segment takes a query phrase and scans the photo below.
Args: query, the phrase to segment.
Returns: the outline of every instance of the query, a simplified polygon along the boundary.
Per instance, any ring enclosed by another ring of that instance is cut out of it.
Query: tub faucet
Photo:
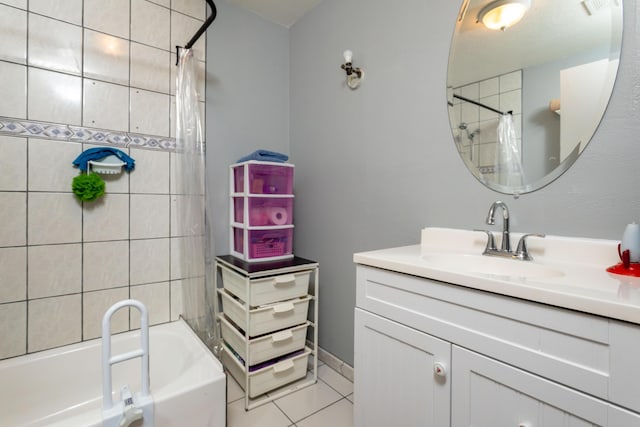
[[[491,225],[495,225],[494,216],[496,208],[501,208],[503,216],[503,226],[501,247],[500,251],[506,253],[510,253],[511,251],[509,231],[509,211],[507,206],[504,202],[500,201],[495,201],[491,206],[488,213],[486,220],[486,224]]]

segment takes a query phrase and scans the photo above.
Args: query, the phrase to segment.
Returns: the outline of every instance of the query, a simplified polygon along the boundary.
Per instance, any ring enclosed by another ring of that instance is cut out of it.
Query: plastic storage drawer
[[[243,301],[249,301],[253,307],[304,296],[308,294],[310,271],[306,271],[286,274],[251,280],[249,284],[249,297],[247,297],[246,278],[222,266],[221,270],[223,287]]]
[[[233,221],[238,224],[253,227],[274,226],[293,225],[293,205],[294,201],[293,196],[285,197],[257,197],[233,197]],[[245,201],[247,201],[247,217],[245,221]]]
[[[253,398],[279,387],[283,386],[306,376],[309,355],[311,354],[311,350],[307,348],[302,354],[296,355],[260,369],[247,373],[245,368],[237,358],[225,347],[222,352],[222,357],[224,365],[241,386],[244,390],[245,386],[245,375],[248,375],[248,380],[249,390],[245,390],[249,397]]]
[[[254,337],[279,330],[302,324],[307,321],[307,315],[311,296],[307,296],[277,303],[262,306],[255,308],[249,309],[249,325],[247,325],[246,317],[246,308],[245,304],[232,296],[227,292],[223,290],[218,290],[222,298],[223,313],[241,329],[247,332],[248,336]]]
[[[294,166],[291,164],[250,161],[232,165],[234,182],[233,189],[235,193],[256,194],[293,194],[293,186]]]
[[[246,348],[247,341],[242,333],[235,328],[226,318],[220,317],[222,339],[250,366],[281,356],[300,350],[305,348],[305,344],[306,334],[309,322],[298,326],[248,340],[248,356],[246,352]]]
[[[275,259],[289,257],[293,257],[293,226],[288,226],[288,228],[266,229],[249,229],[233,227],[233,255],[237,256],[248,261],[260,259]]]

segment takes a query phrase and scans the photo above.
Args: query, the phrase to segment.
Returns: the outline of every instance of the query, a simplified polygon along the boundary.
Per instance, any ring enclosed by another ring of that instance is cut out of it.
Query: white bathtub
[[[102,395],[101,340],[97,339],[15,358],[0,362],[0,427],[32,426],[81,427],[102,426]],[[184,321],[180,321],[150,327],[150,389],[155,403],[155,426],[224,427],[226,403],[226,380],[222,367]],[[120,401],[120,387],[127,384],[135,391],[140,391],[140,359],[135,359],[113,366],[113,402]],[[139,330],[112,336],[112,355],[139,348]]]

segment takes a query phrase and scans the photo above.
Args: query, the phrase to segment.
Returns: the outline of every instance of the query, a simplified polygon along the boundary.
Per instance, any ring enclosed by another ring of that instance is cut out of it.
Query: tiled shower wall
[[[207,16],[205,0],[0,0],[0,181],[0,359],[99,337],[102,314],[114,302],[128,298],[136,298],[148,305],[151,325],[177,319],[181,308],[181,277],[176,248],[182,238],[176,217],[177,193],[175,178],[175,45],[185,45]],[[80,172],[70,164],[83,150],[100,145],[112,145],[128,153],[137,163],[134,171],[105,178],[107,194],[96,202],[80,203],[71,192],[71,180]],[[201,111],[204,111],[204,36],[195,46]],[[116,332],[138,327],[137,313],[120,310],[113,318],[112,329]]]
[[[450,90],[449,97],[454,106],[450,108],[452,131],[460,153],[467,161],[477,167],[482,175],[489,180],[497,179],[495,167],[497,144],[497,129],[499,121],[499,117],[496,113],[450,96],[456,94],[502,111],[513,111],[513,120],[518,146],[521,146],[522,122],[522,71],[518,70],[513,72],[472,83]],[[466,130],[461,128],[466,126]]]

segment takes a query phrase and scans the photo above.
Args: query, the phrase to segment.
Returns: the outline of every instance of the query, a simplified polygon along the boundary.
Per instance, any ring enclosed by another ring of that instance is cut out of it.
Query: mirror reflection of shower
[[[474,138],[480,133],[480,129],[478,128],[472,131],[470,131],[468,123],[462,122],[458,126],[458,132],[455,138],[458,148],[459,152],[464,156],[468,156],[469,161],[473,162],[474,158],[474,151],[475,147],[474,142]]]

